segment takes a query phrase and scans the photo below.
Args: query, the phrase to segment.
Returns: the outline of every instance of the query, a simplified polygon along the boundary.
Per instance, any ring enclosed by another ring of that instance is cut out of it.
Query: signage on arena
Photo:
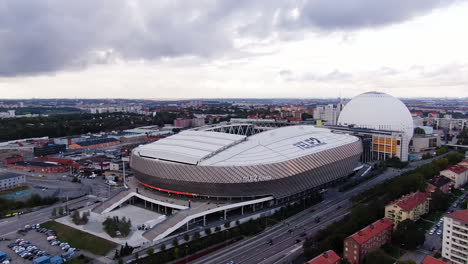
[[[302,141],[295,143],[293,145],[299,148],[304,150],[308,149],[322,145],[326,144],[326,143],[319,140],[316,138],[312,137],[307,139],[306,139]]]

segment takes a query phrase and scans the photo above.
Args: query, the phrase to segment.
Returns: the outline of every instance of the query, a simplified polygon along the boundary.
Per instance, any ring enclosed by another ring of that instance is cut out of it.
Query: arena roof
[[[141,147],[136,150],[141,156],[163,160],[191,164],[196,164],[200,166],[241,166],[276,163],[304,156],[358,141],[358,138],[350,135],[333,133],[328,129],[304,125],[300,126],[292,126],[279,128],[259,133],[249,137],[238,135],[207,131],[184,131],[178,134]]]
[[[247,137],[246,136],[206,131],[196,131],[188,130],[160,140],[150,144],[139,147],[137,151],[141,156],[189,164],[196,164],[202,159],[214,154],[219,151],[243,140]]]

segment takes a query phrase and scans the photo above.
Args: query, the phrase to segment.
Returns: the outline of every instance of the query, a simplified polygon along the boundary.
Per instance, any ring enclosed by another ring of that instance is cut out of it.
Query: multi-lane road
[[[292,257],[297,255],[302,252],[302,244],[305,238],[304,233],[308,236],[314,235],[319,230],[325,227],[334,221],[340,219],[348,213],[352,205],[349,198],[358,193],[401,173],[431,161],[431,160],[412,162],[407,168],[401,170],[390,168],[384,173],[356,187],[349,191],[341,193],[337,191],[337,188],[329,189],[323,202],[312,207],[315,211],[306,210],[290,218],[284,223],[278,224],[253,237],[241,241],[192,262],[198,264],[220,264],[232,261],[237,264],[255,264],[288,263]],[[315,222],[316,217],[320,217],[321,221],[318,223]],[[270,246],[269,240],[274,241]]]

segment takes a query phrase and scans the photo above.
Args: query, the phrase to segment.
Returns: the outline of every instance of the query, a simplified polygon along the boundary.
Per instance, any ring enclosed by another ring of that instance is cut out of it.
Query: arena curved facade
[[[328,129],[302,125],[273,128],[264,128],[251,124],[224,124],[224,125],[185,131],[150,144],[137,147],[133,150],[130,164],[135,173],[136,180],[143,186],[163,192],[192,196],[212,198],[216,197],[233,198],[272,196],[276,198],[283,198],[304,192],[318,189],[352,173],[358,162],[362,151],[362,145],[359,138],[346,134],[334,133]]]

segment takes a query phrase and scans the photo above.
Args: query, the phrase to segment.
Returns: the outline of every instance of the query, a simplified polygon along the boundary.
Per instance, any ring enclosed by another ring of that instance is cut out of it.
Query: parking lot
[[[36,258],[42,255],[46,255],[51,257],[56,256],[62,256],[66,251],[62,250],[58,245],[52,246],[47,239],[47,234],[38,232],[34,229],[30,229],[32,230],[27,231],[22,234],[18,233],[11,234],[5,237],[6,241],[0,241],[0,251],[6,252],[11,259],[11,263],[34,263],[30,260],[24,258],[17,254],[12,247],[14,242],[16,247],[20,242],[18,239],[28,242],[30,242],[25,245],[27,249],[28,244],[32,247],[36,247],[38,249],[31,248],[30,252],[31,252],[30,258]],[[40,253],[41,250],[44,253]]]

